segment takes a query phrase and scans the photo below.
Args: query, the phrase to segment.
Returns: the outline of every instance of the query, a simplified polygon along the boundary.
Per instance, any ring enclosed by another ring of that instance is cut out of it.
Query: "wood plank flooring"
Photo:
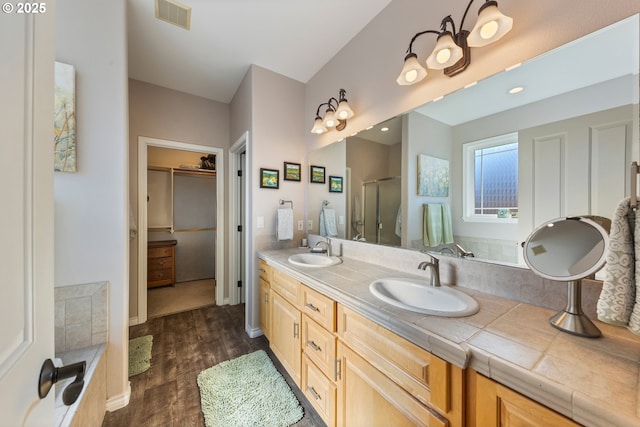
[[[130,378],[132,391],[129,406],[113,412],[107,412],[102,427],[143,426],[147,427],[164,426],[204,426],[204,420],[200,405],[200,396],[196,378],[199,372],[218,363],[261,349],[267,352],[277,368],[283,375],[303,407],[305,416],[295,427],[325,426],[321,419],[284,370],[268,347],[268,341],[263,337],[250,339],[244,330],[244,305],[228,306],[205,307],[172,315],[150,319],[147,323],[130,327],[130,338],[152,334],[153,340],[151,368],[146,372]]]

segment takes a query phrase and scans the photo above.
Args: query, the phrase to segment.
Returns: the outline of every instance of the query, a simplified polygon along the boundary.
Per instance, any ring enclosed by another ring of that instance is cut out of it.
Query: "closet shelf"
[[[214,170],[201,169],[181,168],[177,168],[158,166],[148,166],[147,170],[152,171],[166,172],[168,173],[173,172],[174,174],[191,175],[209,176],[214,177],[216,176],[216,171]]]

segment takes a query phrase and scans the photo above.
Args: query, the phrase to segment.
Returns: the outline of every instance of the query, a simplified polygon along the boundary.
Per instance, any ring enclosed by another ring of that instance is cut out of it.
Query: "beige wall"
[[[447,2],[416,0],[394,0],[346,46],[305,85],[305,123],[310,127],[318,104],[329,96],[335,96],[339,88],[347,89],[349,102],[356,114],[342,132],[333,131],[319,136],[305,132],[308,149],[317,148],[346,137],[355,132],[409,110],[466,85],[575,39],[640,11],[640,3],[636,0],[621,0],[613,2],[604,2],[600,0],[571,0],[505,1],[499,2],[500,10],[514,19],[513,30],[498,42],[488,46],[471,50],[472,63],[466,71],[450,79],[438,71],[431,71],[425,80],[414,86],[399,86],[395,82],[411,37],[423,29],[437,29],[442,18],[450,14],[458,25],[466,6],[467,1]],[[414,45],[414,51],[423,58],[435,44],[435,38],[425,34]],[[471,8],[465,28],[475,22],[477,2]]]
[[[131,207],[136,218],[138,211],[137,203],[138,197],[137,177],[138,145],[138,137],[142,136],[219,148],[229,150],[229,105],[130,79],[129,84],[129,190]],[[130,241],[129,303],[129,318],[137,318],[138,290],[137,276],[138,270],[137,247],[138,243],[137,238]],[[225,205],[229,199],[226,191],[224,197]],[[229,283],[226,276],[223,283]],[[225,158],[216,160],[227,162]]]

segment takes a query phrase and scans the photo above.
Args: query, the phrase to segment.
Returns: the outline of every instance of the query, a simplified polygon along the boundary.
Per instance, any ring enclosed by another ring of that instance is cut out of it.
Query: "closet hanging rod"
[[[285,203],[289,203],[291,205],[291,209],[293,209],[293,202],[289,200],[286,200],[280,199],[279,202],[280,205],[284,205]]]
[[[632,161],[630,168],[630,208],[635,209],[637,206],[637,176],[640,171],[638,163],[636,161]]]

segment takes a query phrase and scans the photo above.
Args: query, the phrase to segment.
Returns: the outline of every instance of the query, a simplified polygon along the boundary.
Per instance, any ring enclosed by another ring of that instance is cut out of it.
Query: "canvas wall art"
[[[54,170],[62,172],[76,172],[76,127],[75,104],[75,69],[72,65],[55,62],[54,138]]]
[[[449,161],[419,153],[418,158],[418,195],[422,196],[437,197],[449,197]]]

